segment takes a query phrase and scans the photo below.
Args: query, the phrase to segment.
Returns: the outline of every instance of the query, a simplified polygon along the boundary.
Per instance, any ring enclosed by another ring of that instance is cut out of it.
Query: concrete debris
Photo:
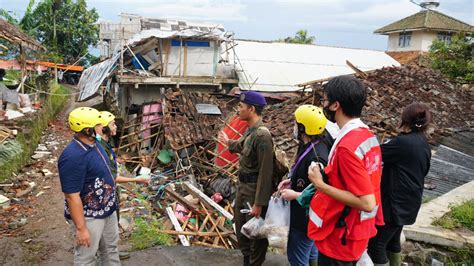
[[[36,186],[36,183],[34,182],[27,182],[28,186],[26,189],[22,190],[21,189],[18,193],[17,191],[16,197],[20,197],[19,198],[24,196],[28,194],[33,191],[33,190]]]
[[[42,170],[43,175],[47,177],[48,176],[52,176],[53,174],[50,170],[46,169],[42,169],[41,172]]]
[[[0,195],[0,207],[2,207],[4,209],[8,208],[10,205],[10,199],[2,195]]]

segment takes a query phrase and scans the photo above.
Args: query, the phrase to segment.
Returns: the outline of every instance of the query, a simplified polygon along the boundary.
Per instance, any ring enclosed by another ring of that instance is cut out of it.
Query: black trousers
[[[377,234],[374,238],[370,239],[368,247],[368,253],[374,263],[379,264],[383,264],[389,261],[387,257],[387,251],[394,253],[400,253],[401,251],[400,238],[403,226],[387,224],[383,226],[377,226]]]
[[[329,257],[320,252],[319,251],[318,258],[318,265],[325,266],[356,266],[357,262],[358,261],[343,261],[332,258]]]

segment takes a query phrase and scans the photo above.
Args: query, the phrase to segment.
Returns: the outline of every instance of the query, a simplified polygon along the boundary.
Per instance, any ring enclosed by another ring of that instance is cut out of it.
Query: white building
[[[388,35],[388,43],[387,52],[392,56],[397,59],[407,58],[407,55],[411,54],[417,56],[422,53],[429,51],[431,45],[434,40],[438,39],[450,42],[453,34],[463,32],[467,33],[474,32],[474,27],[457,19],[444,14],[435,10],[439,6],[439,1],[422,1],[422,11],[385,26],[374,31],[377,34]]]

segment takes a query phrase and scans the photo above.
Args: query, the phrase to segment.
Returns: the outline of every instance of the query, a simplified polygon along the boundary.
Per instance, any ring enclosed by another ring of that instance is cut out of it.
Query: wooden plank
[[[216,223],[211,216],[210,221],[213,225],[213,227],[217,227],[220,223],[219,222],[221,218],[223,218],[224,217],[219,217]],[[227,244],[224,239],[222,235],[223,234],[220,234],[219,230],[215,231],[217,232],[220,240],[222,241],[226,248],[228,248]],[[207,210],[202,202],[201,203],[201,204],[206,214],[209,215],[209,214],[208,210]],[[217,243],[214,239],[214,244],[216,244],[218,243],[218,240]]]
[[[189,201],[174,191],[168,185],[165,189],[165,192],[176,201],[180,204],[184,206],[188,211],[194,212],[199,209],[199,206]]]
[[[196,241],[192,243],[199,246],[203,246],[213,248],[218,248],[222,249],[223,248],[222,246],[218,246],[203,242],[199,241]]]
[[[191,194],[196,197],[200,198],[202,203],[206,203],[206,205],[210,206],[216,210],[222,215],[228,219],[231,220],[233,219],[233,215],[232,215],[228,212],[226,210],[211,199],[201,191],[195,187],[188,181],[187,181],[183,183],[184,188]]]
[[[346,59],[346,64],[355,72],[361,76],[361,77],[365,79],[366,77],[367,79],[367,74],[363,72],[363,71],[359,69],[349,61],[347,60]]]
[[[176,231],[181,232],[183,231],[171,207],[166,207],[166,211]],[[190,244],[188,240],[185,236],[181,234],[182,235],[178,235],[178,237],[183,246],[190,246]]]
[[[216,232],[202,232],[184,231],[164,230],[158,230],[158,232],[166,234],[175,235],[195,236],[202,237],[213,237],[218,236],[218,233]],[[227,232],[219,232],[220,234],[224,236],[229,235],[234,233],[229,231]]]

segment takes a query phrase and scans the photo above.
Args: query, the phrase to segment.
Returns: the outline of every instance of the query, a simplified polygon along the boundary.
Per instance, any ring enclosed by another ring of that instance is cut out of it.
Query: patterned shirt
[[[101,219],[106,218],[112,214],[117,209],[116,188],[114,178],[108,163],[107,154],[100,145],[96,143],[89,145],[85,144],[74,138],[69,145],[65,148],[60,157],[58,163],[58,167],[62,190],[65,193],[75,193],[79,192],[83,205],[85,217]],[[66,201],[64,214],[67,219],[71,219],[69,208]]]

